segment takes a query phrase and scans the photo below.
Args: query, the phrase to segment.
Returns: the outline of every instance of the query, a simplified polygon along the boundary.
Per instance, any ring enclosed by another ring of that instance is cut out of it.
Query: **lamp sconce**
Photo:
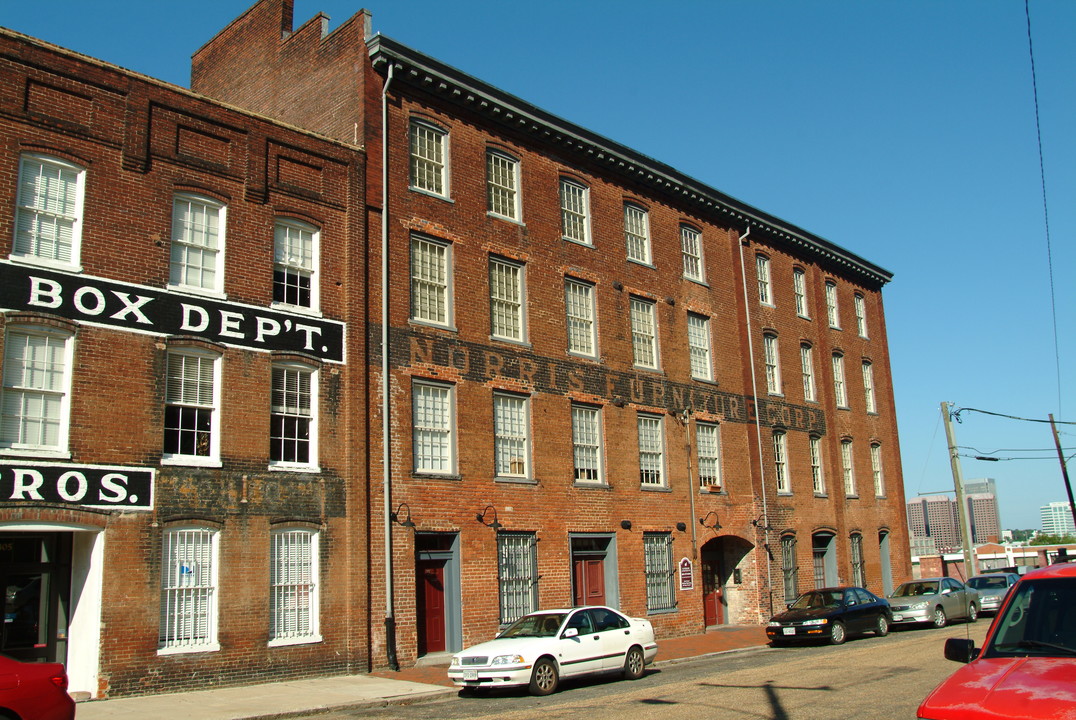
[[[621,397],[618,396],[613,398],[612,404],[617,407],[623,407],[626,405],[626,401]]]
[[[710,511],[703,517],[699,519],[699,523],[704,527],[715,531],[721,528],[716,511]]]
[[[686,523],[685,523],[681,521],[676,523],[676,529],[681,532],[682,532],[686,531],[687,527]]]
[[[478,522],[497,531],[504,526],[498,522],[496,508],[491,505],[487,505],[481,512],[476,514],[475,517]],[[487,521],[486,516],[492,511],[492,521]]]
[[[621,520],[620,527],[625,530],[631,530],[632,526],[632,522],[629,520]]]
[[[390,513],[390,519],[403,527],[413,529],[417,526],[415,524],[411,518],[411,512],[409,506],[405,503],[400,503],[400,504],[395,511]],[[402,510],[406,510],[406,515],[402,520],[400,519]]]
[[[669,305],[671,306],[675,306],[676,302],[675,298],[671,296],[669,296],[665,298],[665,302]]]
[[[615,290],[620,291],[624,290],[623,289],[623,284],[619,281],[612,281],[612,286]]]
[[[754,527],[764,531],[771,531],[774,529],[768,525],[767,519],[765,515],[761,515],[757,518],[752,520],[751,523]]]

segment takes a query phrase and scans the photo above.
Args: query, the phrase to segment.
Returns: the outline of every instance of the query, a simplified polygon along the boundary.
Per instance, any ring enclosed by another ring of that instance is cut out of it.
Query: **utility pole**
[[[964,579],[978,574],[978,567],[972,543],[971,526],[967,501],[965,494],[962,473],[956,446],[955,436],[952,426],[949,402],[941,402],[941,411],[945,428],[955,489],[960,531],[966,575]]]
[[[1073,492],[1068,473],[1065,459],[1056,426],[1052,412],[1049,417],[1054,440],[1061,466],[1062,474],[1068,495],[1070,511],[1073,517],[1074,523],[1076,523],[1076,502],[1074,502]]]

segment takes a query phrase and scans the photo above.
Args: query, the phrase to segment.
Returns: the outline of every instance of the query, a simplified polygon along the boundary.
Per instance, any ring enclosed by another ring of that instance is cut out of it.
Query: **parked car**
[[[637,679],[643,675],[645,666],[653,662],[658,650],[653,629],[649,620],[629,617],[603,605],[576,608],[541,611],[524,616],[503,631],[493,640],[473,646],[453,655],[447,674],[454,684],[466,689],[480,689],[527,686],[533,695],[547,695],[555,692],[562,678],[601,673],[622,673],[626,679]]]
[[[930,720],[973,720],[1004,717],[1009,720],[1056,720],[1076,718],[1076,562],[1058,564],[1026,573],[1009,592],[980,649],[976,649],[972,639],[950,638],[945,642],[944,657],[966,664],[932,691],[919,706],[917,717]]]
[[[826,641],[832,644],[842,644],[848,636],[869,633],[884,637],[888,632],[891,620],[890,606],[887,601],[862,588],[856,587],[835,587],[812,590],[804,593],[788,606],[788,610],[774,616],[767,625],[767,634],[773,647],[795,642],[812,641]]]
[[[967,587],[957,579],[946,577],[933,577],[902,583],[889,597],[894,625],[930,623],[939,628],[946,626],[951,619],[962,618],[974,623],[977,619],[981,601],[976,590]]]
[[[58,663],[23,662],[0,654],[0,718],[16,720],[72,720],[75,716],[75,704],[67,692],[68,679],[64,666]]]
[[[991,573],[974,576],[967,581],[967,586],[976,590],[980,597],[980,613],[996,613],[1005,595],[1012,586],[1019,580],[1020,576],[1014,573]]]

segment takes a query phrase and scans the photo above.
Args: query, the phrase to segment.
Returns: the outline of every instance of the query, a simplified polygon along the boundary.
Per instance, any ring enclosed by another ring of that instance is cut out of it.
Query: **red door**
[[[418,561],[417,567],[418,585],[417,591],[418,633],[418,653],[422,655],[446,650],[445,637],[444,570],[445,561],[440,560]]]
[[[606,601],[604,587],[604,558],[575,558],[573,565],[574,601],[576,606],[587,605],[604,605]]]
[[[719,561],[715,555],[704,552],[702,565],[703,591],[704,625],[708,627],[723,624],[723,590],[721,582]]]

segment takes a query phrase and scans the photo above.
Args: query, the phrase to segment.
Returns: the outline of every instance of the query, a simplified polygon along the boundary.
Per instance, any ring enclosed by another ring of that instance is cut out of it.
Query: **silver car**
[[[977,620],[981,602],[977,591],[966,586],[957,579],[946,577],[934,577],[907,582],[900,585],[889,597],[892,614],[893,625],[931,623],[936,627],[944,627],[952,619],[963,618],[973,623]]]
[[[967,586],[976,590],[980,596],[980,612],[996,613],[1009,589],[1018,581],[1020,576],[1015,573],[992,573],[974,576],[968,580]]]

